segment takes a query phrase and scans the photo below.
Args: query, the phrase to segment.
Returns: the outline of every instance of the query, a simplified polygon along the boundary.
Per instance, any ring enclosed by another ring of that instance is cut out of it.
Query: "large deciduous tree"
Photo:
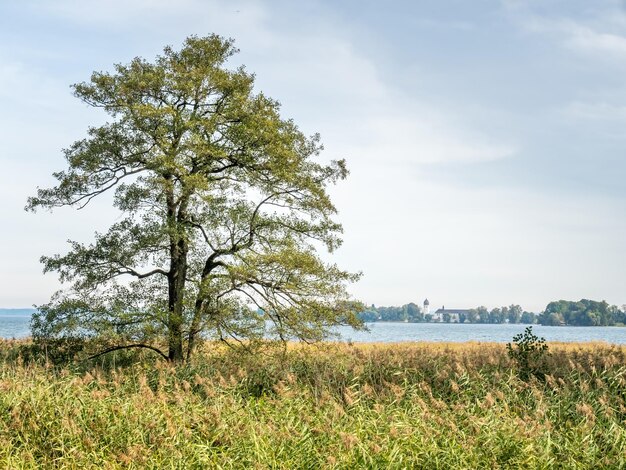
[[[225,63],[236,51],[232,41],[214,35],[206,37],[189,37],[179,51],[166,47],[153,63],[138,57],[126,65],[116,65],[113,73],[94,72],[90,81],[72,86],[76,96],[89,105],[103,109],[113,119],[104,125],[88,128],[88,136],[64,150],[68,168],[53,175],[59,183],[29,199],[27,209],[87,206],[95,197],[113,190],[114,204],[124,215],[104,233],[97,233],[93,244],[72,243],[69,253],[42,258],[45,272],[56,271],[69,287],[57,293],[49,303],[40,307],[31,324],[35,338],[83,337],[104,339],[109,349],[136,347],[150,348],[174,362],[190,357],[199,338],[210,337],[233,341],[266,337],[312,341],[323,338],[331,326],[344,323],[357,327],[360,304],[351,300],[345,288],[359,277],[322,261],[316,252],[324,246],[330,253],[340,245],[341,225],[332,219],[337,212],[327,193],[327,186],[347,177],[344,160],[324,164],[315,160],[322,148],[317,135],[307,138],[292,121],[280,118],[278,102],[253,90],[254,77],[242,67],[232,70]]]

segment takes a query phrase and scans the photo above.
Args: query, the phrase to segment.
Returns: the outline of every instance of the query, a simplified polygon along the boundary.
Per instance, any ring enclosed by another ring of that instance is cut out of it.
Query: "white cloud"
[[[413,164],[459,162],[469,163],[495,160],[512,156],[516,153],[516,148],[511,145],[494,143],[488,138],[477,133],[457,128],[449,124],[437,113],[426,110],[415,111],[410,109],[405,109],[403,114],[381,114],[364,118],[358,127],[353,128],[348,134],[349,140],[346,150],[350,147],[356,150],[360,158],[365,158],[375,164],[382,159],[387,162],[391,161],[403,164]]]
[[[614,16],[620,13],[615,11],[612,15],[600,14],[596,17],[590,18],[584,20],[561,17],[549,17],[528,13],[517,18],[525,29],[530,32],[545,34],[554,37],[565,47],[574,52],[599,60],[621,60],[626,58],[626,31],[623,23],[615,21]]]
[[[593,29],[576,24],[568,24],[563,27],[569,37],[566,41],[567,45],[574,49],[588,53],[594,54],[599,53],[609,53],[617,57],[622,58],[626,57],[626,37],[620,35],[595,31]]]
[[[512,156],[517,150],[517,145],[489,134],[488,130],[474,129],[472,125],[453,118],[458,114],[458,110],[426,105],[417,98],[383,81],[380,77],[378,65],[345,38],[334,35],[323,26],[309,34],[275,34],[271,51],[254,49],[254,69],[258,72],[257,84],[259,88],[282,100],[286,116],[293,116],[303,127],[320,131],[329,150],[350,156],[359,161],[375,162],[382,158],[387,162],[423,164],[430,163],[491,161]]]

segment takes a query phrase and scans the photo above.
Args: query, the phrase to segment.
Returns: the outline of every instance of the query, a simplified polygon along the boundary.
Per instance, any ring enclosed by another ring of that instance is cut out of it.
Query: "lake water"
[[[528,325],[516,324],[458,324],[436,323],[410,323],[379,322],[366,324],[371,332],[358,332],[343,326],[339,331],[343,340],[350,340],[354,342],[392,342],[415,341],[448,342],[465,342],[469,341],[490,342],[511,342],[514,335],[522,333]],[[533,325],[533,333],[550,341],[572,342],[603,341],[615,344],[626,344],[626,327],[582,327],[564,326],[556,327]]]
[[[341,327],[337,330],[341,336],[341,340],[357,342],[394,342],[417,341],[448,342],[465,342],[469,341],[488,342],[511,342],[513,336],[523,332],[527,325],[515,324],[502,324],[498,325],[484,324],[411,323],[380,322],[367,324],[370,332],[357,332],[348,327]],[[601,341],[616,344],[626,344],[626,327],[553,327],[533,325],[533,333],[550,341],[574,342]],[[29,327],[30,315],[22,313],[18,314],[0,313],[0,338],[22,338],[30,335]]]
[[[30,335],[30,330],[29,326],[31,317],[30,314],[22,313],[18,314],[4,313],[0,313],[0,338],[22,338]]]

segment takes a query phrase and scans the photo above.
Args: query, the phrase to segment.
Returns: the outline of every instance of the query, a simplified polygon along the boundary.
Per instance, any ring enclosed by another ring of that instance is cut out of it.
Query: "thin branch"
[[[124,177],[138,173],[147,169],[142,167],[138,169],[130,171],[124,171],[121,176],[115,175],[103,184],[109,184],[103,188],[85,194],[72,201],[60,205],[73,205],[82,202],[78,207],[78,210],[82,209],[87,206],[92,199],[117,185]]]
[[[103,355],[114,351],[119,350],[134,348],[143,348],[151,350],[157,353],[166,360],[169,360],[168,356],[163,353],[162,351],[155,347],[146,344],[136,343],[137,344],[124,345],[111,347],[104,350],[98,353],[87,358],[86,360],[90,360],[94,359]]]
[[[143,279],[147,277],[149,277],[156,274],[161,274],[165,276],[168,276],[168,272],[164,271],[163,269],[157,268],[145,273],[140,273],[131,268],[129,268],[125,267],[126,271],[117,271],[120,275],[124,274],[128,274],[136,277],[139,279]]]

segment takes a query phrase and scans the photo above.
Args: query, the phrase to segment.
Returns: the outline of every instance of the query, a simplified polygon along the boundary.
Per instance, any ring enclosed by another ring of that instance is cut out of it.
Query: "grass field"
[[[393,344],[290,346],[283,355],[242,355],[208,343],[190,364],[176,368],[146,356],[133,364],[113,367],[110,362],[60,368],[23,362],[19,353],[24,343],[7,341],[0,344],[0,467],[5,468],[504,468],[626,468],[626,347],[599,344],[551,344],[543,379],[522,380],[502,344]],[[118,355],[117,363],[129,357]]]

